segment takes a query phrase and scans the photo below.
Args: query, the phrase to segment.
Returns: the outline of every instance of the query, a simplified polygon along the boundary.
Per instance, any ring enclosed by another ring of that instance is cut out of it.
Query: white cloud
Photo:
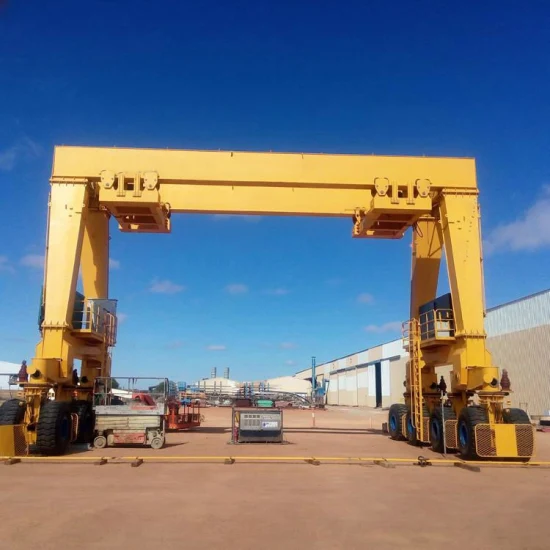
[[[282,342],[279,347],[282,349],[293,349],[297,347],[297,346],[298,345],[293,342]]]
[[[267,290],[266,293],[272,295],[277,296],[281,296],[289,294],[289,290],[285,288],[275,288],[273,289]]]
[[[374,303],[374,298],[372,294],[366,293],[362,293],[358,295],[357,299],[358,303],[366,304],[370,304]]]
[[[256,223],[260,221],[262,217],[258,215],[247,215],[225,214],[216,214],[211,216],[214,221],[226,221],[234,219],[250,223]]]
[[[117,316],[118,322],[119,324],[123,323],[127,320],[128,316],[127,314],[120,312],[116,314],[118,315]]]
[[[35,158],[40,155],[42,149],[36,142],[25,136],[11,146],[5,149],[0,151],[0,170],[7,171],[11,171],[21,159]]]
[[[167,294],[173,294],[178,293],[185,290],[185,286],[177,284],[169,280],[154,280],[149,288],[150,292],[156,293]]]
[[[510,251],[531,251],[550,246],[550,184],[542,187],[542,194],[535,203],[514,221],[499,225],[489,232],[487,237],[484,241],[483,247],[486,254]]]
[[[230,284],[226,286],[225,290],[230,294],[234,295],[247,293],[248,292],[248,288],[245,284],[233,283],[235,284]]]
[[[28,267],[39,269],[44,269],[44,256],[37,254],[29,254],[22,257],[20,261],[21,265]]]
[[[9,261],[7,257],[8,256],[0,256],[0,272],[16,273],[14,268]]]
[[[296,364],[295,361],[291,360],[287,360],[286,362],[285,360],[285,364],[289,366],[292,366]]]
[[[377,325],[371,324],[365,327],[365,331],[371,333],[399,332],[401,332],[402,323],[398,321],[390,322],[381,325]]]
[[[120,268],[121,264],[119,263],[121,262],[110,257],[109,261],[109,265],[110,269],[116,270]]]
[[[209,345],[208,347],[207,345],[207,350],[212,351],[223,351],[227,349],[225,345]]]

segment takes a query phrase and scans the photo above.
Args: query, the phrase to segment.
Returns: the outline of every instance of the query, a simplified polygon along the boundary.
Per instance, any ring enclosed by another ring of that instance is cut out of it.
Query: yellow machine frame
[[[28,370],[29,382],[25,385],[26,417],[29,443],[34,443],[39,415],[49,389],[54,388],[56,400],[89,399],[95,378],[111,375],[111,349],[116,343],[116,307],[108,299],[109,243],[109,220],[112,215],[123,232],[170,233],[172,213],[292,215],[347,217],[351,220],[353,238],[401,238],[410,226],[413,230],[410,320],[406,325],[406,341],[410,354],[405,396],[420,441],[427,441],[425,407],[431,412],[442,400],[435,389],[437,366],[453,365],[449,398],[457,417],[475,394],[486,411],[496,456],[520,456],[513,434],[501,420],[506,394],[499,386],[499,372],[485,346],[483,273],[477,184],[474,159],[343,155],[197,151],[56,146],[55,150],[48,215],[41,338]],[[452,330],[422,340],[421,305],[435,299],[443,249],[445,250],[452,301]],[[82,323],[74,325],[75,295],[80,267],[83,285]],[[72,375],[74,359],[82,360],[80,385],[74,385]]]

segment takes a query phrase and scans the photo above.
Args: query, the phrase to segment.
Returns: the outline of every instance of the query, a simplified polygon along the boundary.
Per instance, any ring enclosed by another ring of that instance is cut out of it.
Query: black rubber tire
[[[503,422],[507,424],[531,424],[528,414],[522,409],[516,408],[503,409]]]
[[[67,450],[70,443],[71,435],[71,424],[70,407],[68,402],[60,401],[46,401],[41,408],[37,426],[37,440],[36,444],[38,453],[49,456],[56,456],[63,455]]]
[[[437,406],[430,416],[429,428],[430,432],[430,443],[433,451],[439,453],[443,453],[445,449],[443,435],[443,422],[449,420],[456,420],[456,415],[452,407],[443,407],[443,413],[441,407]]]
[[[84,400],[76,400],[71,403],[71,412],[78,414],[78,433],[75,442],[77,444],[87,444],[91,442],[93,438],[95,425],[95,416],[91,402]]]
[[[424,444],[418,440],[416,433],[416,429],[412,425],[411,420],[410,422],[411,416],[411,411],[407,409],[405,426],[406,428],[406,432],[405,436],[410,445],[419,446]],[[426,418],[430,416],[429,411],[425,405],[423,407],[423,417]]]
[[[10,399],[2,404],[0,408],[0,425],[15,425],[23,423],[25,414],[26,406],[26,402],[18,399]]]
[[[515,408],[503,409],[503,422],[507,424],[531,425],[531,422],[527,413],[523,409]],[[509,459],[512,461],[517,461],[526,463],[530,461],[532,457],[520,457]],[[531,455],[535,449],[532,448],[531,447]]]
[[[488,423],[488,417],[486,409],[480,406],[468,406],[463,408],[458,418],[457,431],[457,436],[458,450],[461,457],[466,460],[479,460],[480,458],[477,454],[476,450],[475,433],[475,426],[478,424],[484,424]]]
[[[402,419],[407,413],[407,406],[403,404],[392,404],[389,410],[388,417],[388,429],[391,439],[396,440],[403,440],[406,438],[402,432]]]

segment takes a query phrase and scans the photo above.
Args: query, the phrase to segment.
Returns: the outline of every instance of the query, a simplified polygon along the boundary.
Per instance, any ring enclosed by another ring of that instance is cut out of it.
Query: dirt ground
[[[126,464],[19,464],[0,467],[0,480],[3,520],[0,548],[45,550],[63,547],[89,549],[182,547],[240,549],[264,548],[275,549],[417,549],[548,549],[546,526],[550,470],[536,467],[507,469],[483,467],[479,473],[443,466],[400,466],[390,469],[372,465],[285,463],[237,463],[230,465],[219,463],[145,463],[135,469]],[[286,445],[229,445],[230,409],[212,408],[203,410],[206,420],[196,432],[169,434],[164,450],[117,448],[91,451],[75,450],[75,456],[238,456],[397,457],[441,457],[425,449],[414,448],[404,443],[391,441],[380,431],[387,412],[340,408],[315,412],[316,429],[312,428],[311,410],[285,410]],[[550,434],[538,433],[536,459],[550,461]]]

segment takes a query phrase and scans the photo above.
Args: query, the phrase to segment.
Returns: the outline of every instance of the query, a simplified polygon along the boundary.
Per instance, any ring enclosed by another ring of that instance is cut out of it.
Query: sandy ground
[[[288,463],[237,463],[230,465],[207,463],[146,463],[135,469],[126,464],[20,464],[0,467],[3,521],[0,548],[21,549],[57,549],[63,547],[89,549],[178,547],[244,549],[263,547],[277,549],[401,549],[547,549],[546,524],[550,470],[535,467],[507,469],[483,468],[479,474],[452,467],[399,466],[393,469],[362,465]],[[74,456],[98,455],[119,456],[337,456],[436,457],[440,455],[389,440],[380,430],[387,413],[360,409],[334,409],[316,412],[314,431],[310,411],[285,411],[286,445],[229,445],[230,409],[204,409],[206,420],[198,432],[170,434],[163,450],[117,448],[99,451],[79,451]],[[550,460],[550,434],[537,434],[537,460]]]

